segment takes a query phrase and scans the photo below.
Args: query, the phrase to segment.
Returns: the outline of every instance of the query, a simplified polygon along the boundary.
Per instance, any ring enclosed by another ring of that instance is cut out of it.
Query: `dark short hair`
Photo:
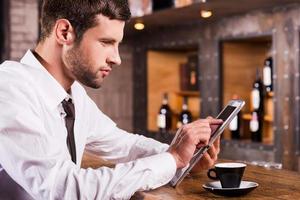
[[[43,0],[40,24],[41,22],[41,32],[40,36],[39,41],[42,41],[51,34],[53,28],[55,24],[58,19],[65,19],[69,20],[73,27],[75,31],[76,37],[77,42],[81,41],[83,35],[85,31],[97,25],[96,19],[96,15],[101,14],[111,19],[115,19],[119,20],[126,21],[130,19],[131,15],[129,7],[127,0]]]

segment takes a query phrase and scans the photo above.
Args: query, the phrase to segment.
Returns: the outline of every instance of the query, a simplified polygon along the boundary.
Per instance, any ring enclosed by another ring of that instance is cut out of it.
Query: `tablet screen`
[[[228,105],[221,114],[216,118],[221,119],[224,121],[230,116],[235,109],[236,107]]]
[[[223,111],[217,118],[220,119],[224,120],[222,121],[225,122],[232,113],[236,108],[236,107],[228,105]],[[211,136],[211,138],[215,136],[214,135],[217,133],[218,129],[223,125],[218,126],[218,127]]]

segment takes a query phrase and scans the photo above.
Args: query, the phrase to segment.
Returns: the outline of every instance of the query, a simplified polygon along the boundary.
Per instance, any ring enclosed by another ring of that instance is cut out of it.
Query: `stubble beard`
[[[88,61],[88,58],[85,57],[80,48],[80,46],[75,46],[66,52],[65,61],[64,60],[65,65],[69,65],[68,69],[70,70],[69,72],[75,79],[76,80],[88,87],[90,87],[96,89],[101,87],[102,79],[100,80],[97,79],[97,74],[91,70],[92,66]]]

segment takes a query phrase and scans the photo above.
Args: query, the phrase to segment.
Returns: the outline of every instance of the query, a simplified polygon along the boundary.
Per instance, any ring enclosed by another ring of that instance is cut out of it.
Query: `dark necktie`
[[[74,129],[75,113],[75,109],[71,99],[67,100],[69,101],[64,100],[62,101],[62,105],[66,114],[65,118],[65,122],[68,134],[67,139],[67,145],[73,162],[76,163],[76,152],[74,134]]]

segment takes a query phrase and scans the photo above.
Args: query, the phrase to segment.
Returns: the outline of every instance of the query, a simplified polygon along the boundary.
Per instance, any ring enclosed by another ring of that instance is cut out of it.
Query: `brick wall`
[[[36,43],[38,36],[38,0],[10,0],[10,55],[10,59],[14,60],[18,60],[22,57],[26,50],[34,47]]]
[[[88,93],[102,111],[113,119],[118,125],[120,127],[128,131],[132,131],[132,76],[131,51],[129,47],[124,45],[120,50],[120,52],[122,59],[122,65],[113,69],[113,73],[105,81],[102,88],[98,90],[87,89]],[[23,56],[27,49],[34,48],[38,37],[38,14],[39,16],[38,7],[38,0],[10,0],[10,43],[9,47],[10,49],[9,56],[11,60],[19,60]]]

